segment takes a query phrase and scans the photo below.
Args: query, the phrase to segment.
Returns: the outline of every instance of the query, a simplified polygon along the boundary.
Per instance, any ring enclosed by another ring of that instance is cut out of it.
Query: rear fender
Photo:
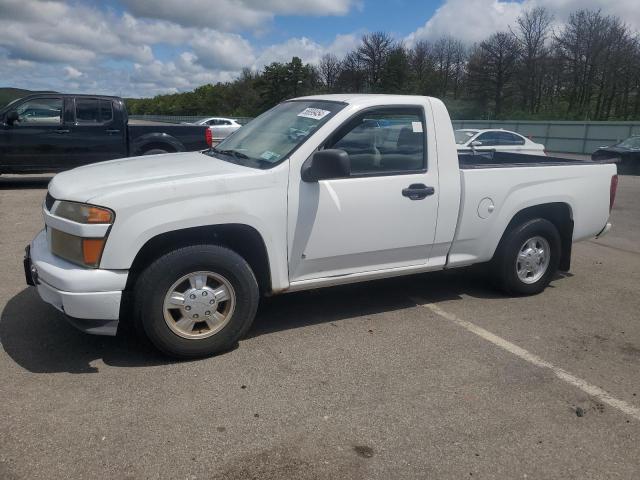
[[[144,152],[147,147],[152,145],[157,148],[165,145],[172,151],[181,152],[186,150],[184,145],[176,138],[166,133],[157,132],[153,132],[136,137],[131,143],[131,153],[134,155],[138,155]]]

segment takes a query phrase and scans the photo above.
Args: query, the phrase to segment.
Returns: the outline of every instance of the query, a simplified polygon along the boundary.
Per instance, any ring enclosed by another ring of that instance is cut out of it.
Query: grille
[[[56,199],[53,197],[48,193],[47,193],[45,201],[45,205],[47,210],[50,211]]]

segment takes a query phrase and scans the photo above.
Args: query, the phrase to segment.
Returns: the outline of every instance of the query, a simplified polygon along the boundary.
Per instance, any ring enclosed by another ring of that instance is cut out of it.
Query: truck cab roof
[[[423,103],[427,100],[433,100],[433,98],[424,96],[408,95],[376,94],[328,94],[324,95],[318,95],[298,97],[291,100],[307,100],[328,101],[344,103],[355,105],[366,105],[373,104],[378,106],[399,104]]]

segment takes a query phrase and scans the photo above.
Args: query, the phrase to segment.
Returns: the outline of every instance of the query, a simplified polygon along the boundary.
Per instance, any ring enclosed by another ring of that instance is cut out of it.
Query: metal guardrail
[[[454,128],[474,128],[478,129],[499,128],[515,131],[537,142],[545,145],[547,151],[583,154],[589,154],[601,146],[616,143],[635,134],[640,135],[640,121],[635,122],[597,121],[590,122],[568,121],[541,121],[453,120]],[[130,115],[130,118],[155,121],[160,121],[176,123],[187,122],[191,123],[207,117],[203,116],[138,115]],[[252,117],[224,117],[234,119],[243,125],[249,122]]]

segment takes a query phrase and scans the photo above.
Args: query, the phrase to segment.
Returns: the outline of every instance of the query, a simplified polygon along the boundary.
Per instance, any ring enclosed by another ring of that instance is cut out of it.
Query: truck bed
[[[547,166],[587,165],[592,164],[604,164],[615,163],[617,159],[595,160],[580,160],[554,156],[546,156],[507,152],[490,151],[480,152],[464,151],[458,154],[460,169],[475,169],[498,168],[524,167]]]

